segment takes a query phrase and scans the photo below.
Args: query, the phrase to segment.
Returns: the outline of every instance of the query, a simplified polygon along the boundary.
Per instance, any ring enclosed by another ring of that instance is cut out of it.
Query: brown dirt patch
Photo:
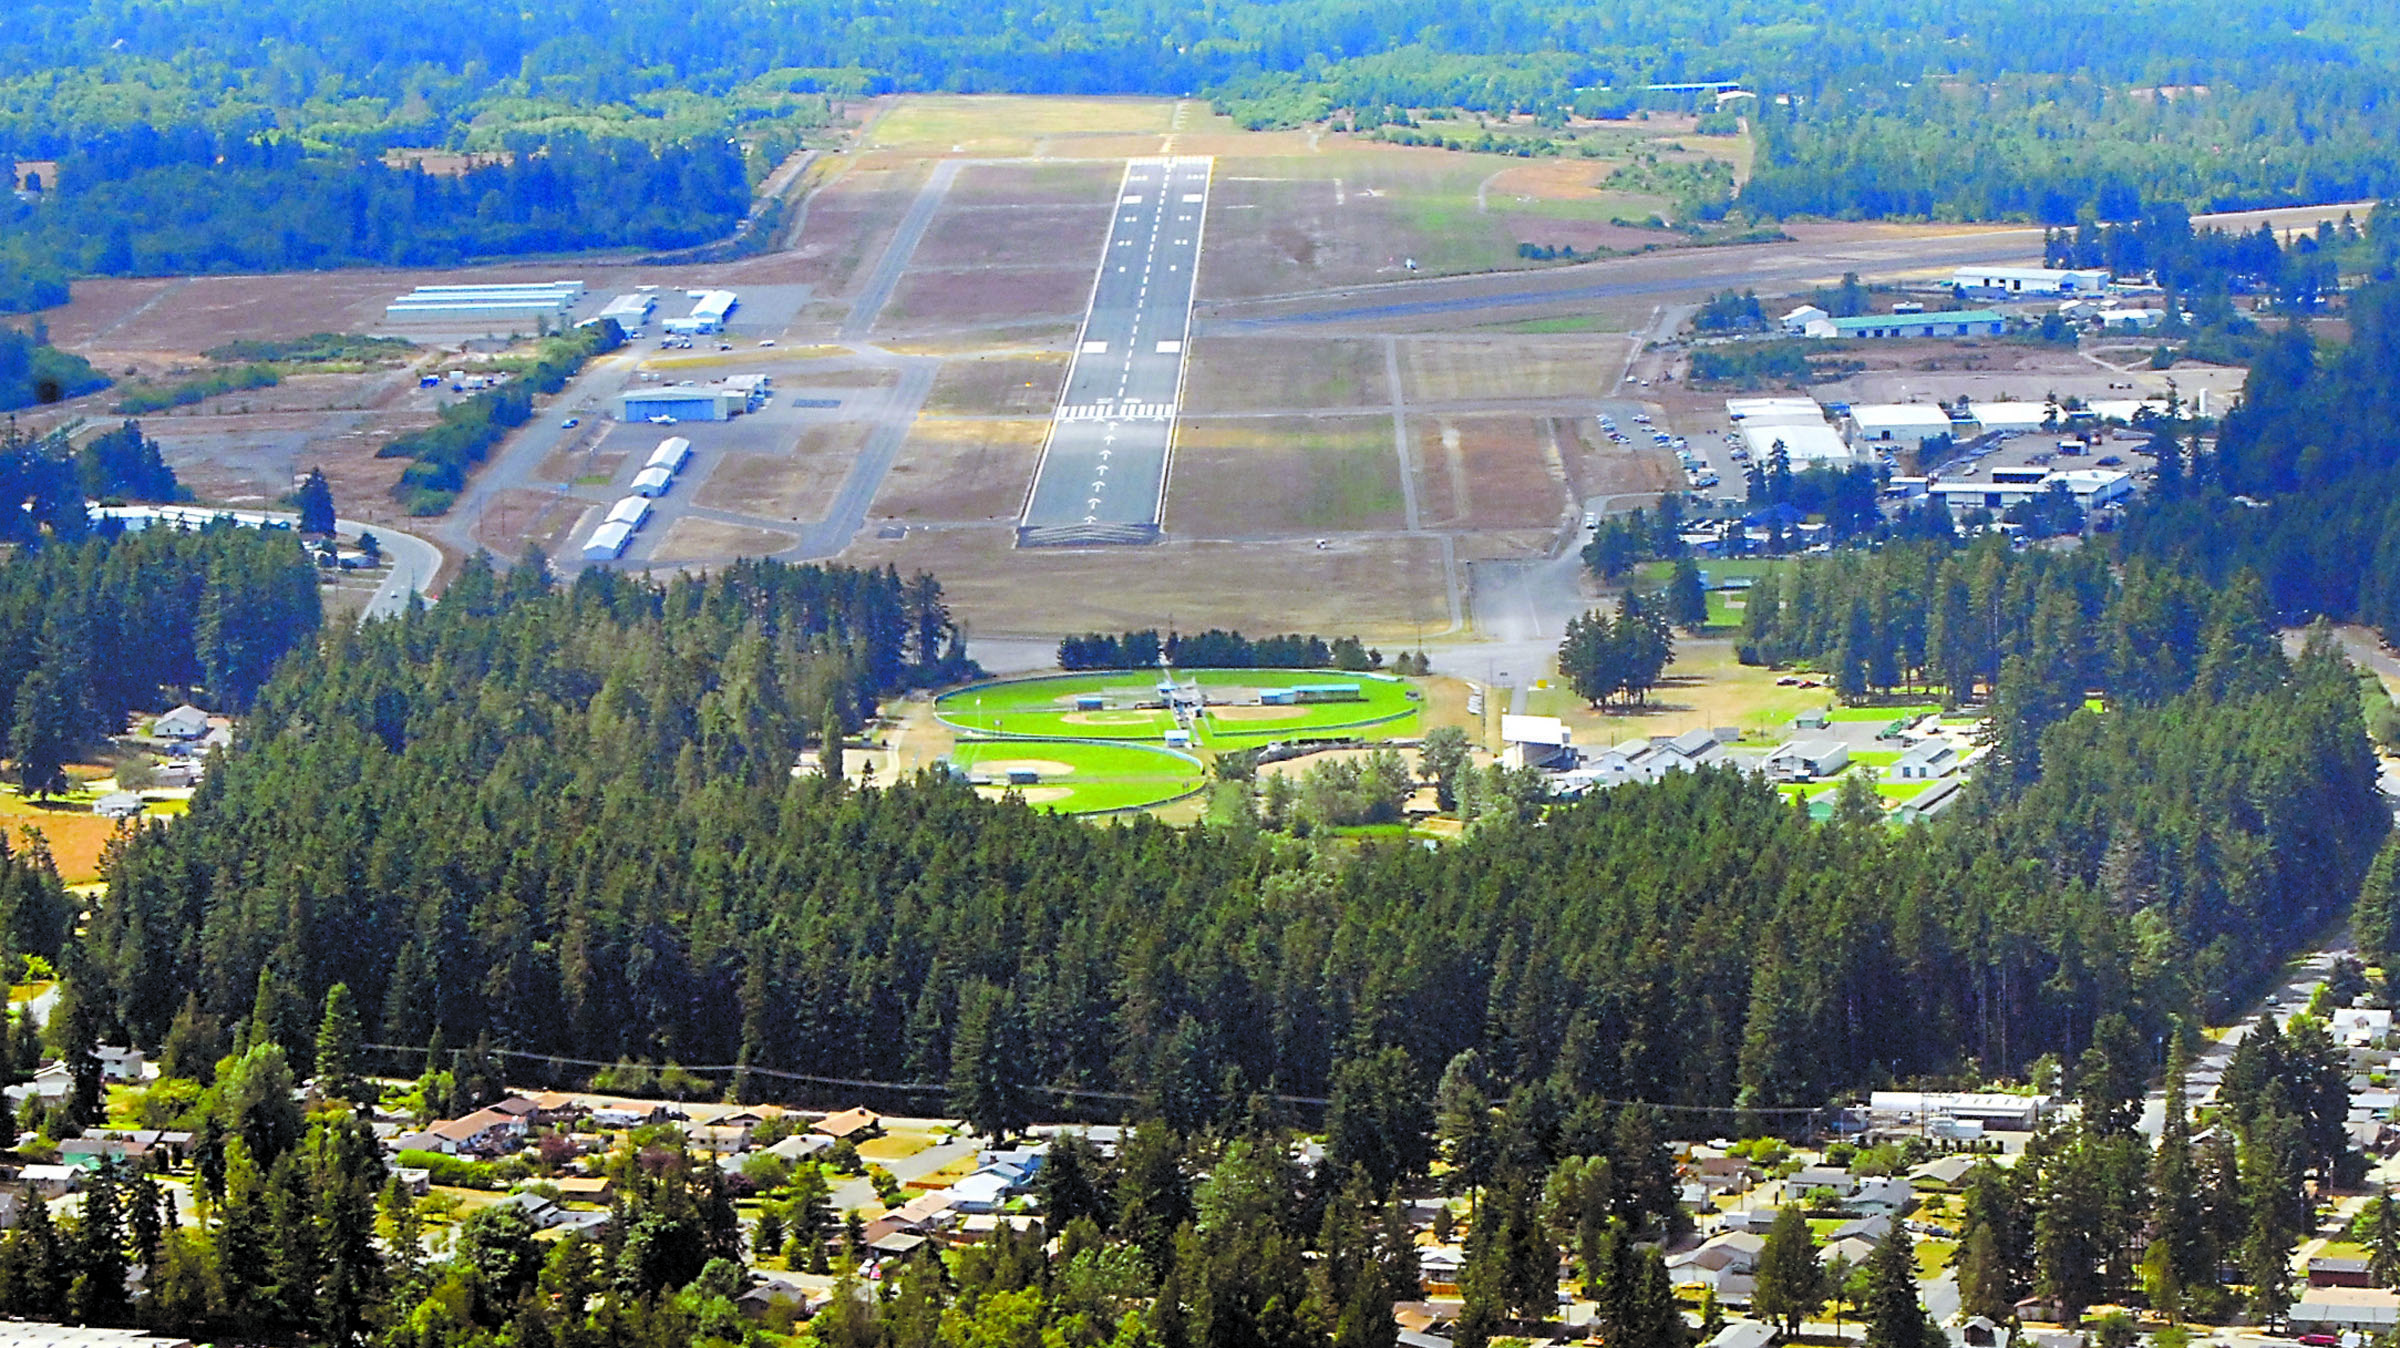
[[[980,757],[975,760],[972,771],[1001,774],[1028,772],[1043,776],[1062,776],[1071,774],[1075,770],[1071,765],[1053,760],[1037,759],[985,759]]]
[[[649,566],[655,569],[694,565],[719,564],[730,557],[759,557],[790,548],[796,544],[798,536],[778,531],[734,525],[690,516],[677,519],[651,552]]]
[[[924,161],[896,160],[869,162],[861,160],[810,197],[805,226],[786,257],[798,264],[792,279],[820,287],[827,298],[851,295],[863,266],[878,258],[930,170]]]
[[[815,520],[823,517],[841,483],[846,479],[873,427],[863,423],[831,423],[805,427],[789,455],[742,453],[723,454],[702,485],[695,500],[702,506],[774,519]]]
[[[1147,726],[1153,723],[1154,714],[1147,712],[1122,711],[1118,712],[1070,712],[1061,717],[1062,723],[1103,727]]]
[[[475,541],[501,559],[515,559],[529,546],[539,546],[549,557],[561,556],[585,511],[598,508],[585,501],[556,492],[527,489],[509,489],[494,494],[475,526]]]
[[[990,521],[1015,518],[1023,506],[1048,427],[1048,420],[949,420],[922,418],[915,423],[872,507],[876,516],[902,520]]]
[[[1513,243],[1530,243],[1539,246],[1574,248],[1580,255],[1604,251],[1635,252],[1647,247],[1673,247],[1685,241],[1679,234],[1598,220],[1574,220],[1494,209],[1493,217]]]
[[[1301,719],[1307,715],[1307,708],[1293,706],[1212,706],[1207,711],[1212,718],[1230,721],[1266,722]]]
[[[987,355],[944,360],[923,407],[931,415],[955,414],[1047,417],[1054,410],[1069,362],[1063,353]]]
[[[1003,786],[985,785],[974,788],[978,794],[988,799],[1000,799],[1013,795],[1030,804],[1053,803],[1071,798],[1074,793],[1073,788],[1052,786]]]
[[[1560,421],[1559,443],[1573,497],[1578,500],[1616,494],[1649,491],[1684,490],[1687,481],[1671,452],[1638,442],[1619,447],[1598,429],[1596,421],[1584,418]]]
[[[1521,196],[1544,200],[1582,200],[1597,192],[1612,166],[1606,161],[1555,158],[1530,161],[1501,169],[1486,181],[1487,200]]]
[[[920,328],[960,324],[1000,324],[1071,318],[1085,309],[1091,292],[1092,265],[1040,270],[910,272],[900,283],[880,320],[879,328]]]
[[[853,565],[897,565],[904,574],[923,568],[940,576],[953,613],[976,634],[1054,639],[1067,632],[1139,629],[1172,620],[1186,631],[1217,627],[1256,630],[1264,613],[1291,630],[1355,632],[1392,650],[1419,630],[1438,630],[1447,619],[1439,541],[1428,538],[1337,539],[1323,552],[1306,540],[1242,543],[1173,538],[1149,547],[1015,549],[1013,527],[913,531],[903,540],[864,539],[842,554]]]
[[[1194,340],[1186,368],[1183,407],[1192,413],[1339,408],[1389,404],[1391,396],[1383,346],[1379,341],[1351,339],[1213,338]]]
[[[1410,419],[1411,460],[1416,472],[1420,524],[1430,528],[1529,529],[1556,526],[1566,505],[1564,473],[1558,455],[1558,429],[1554,419],[1514,417],[1431,417]]]
[[[1364,417],[1189,419],[1179,423],[1165,511],[1168,530],[1200,537],[1251,537],[1285,533],[1335,533],[1400,527],[1406,516],[1388,418]]]
[[[1081,206],[984,207],[943,210],[935,217],[911,258],[911,267],[923,269],[1004,266],[1054,267],[1062,258],[1089,257],[1096,263],[1107,236],[1112,210],[1111,198],[1101,194],[1097,200]]]

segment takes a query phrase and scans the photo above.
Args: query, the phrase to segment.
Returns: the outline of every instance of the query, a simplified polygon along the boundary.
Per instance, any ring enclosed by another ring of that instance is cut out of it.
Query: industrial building
[[[646,467],[638,472],[632,480],[631,489],[637,496],[653,499],[664,497],[671,488],[673,473],[662,467]]]
[[[1789,467],[1796,472],[1819,467],[1839,469],[1848,467],[1856,460],[1853,450],[1837,429],[1820,420],[1814,424],[1784,425],[1752,425],[1745,422],[1739,432],[1754,462],[1764,469],[1779,446]]]
[[[2112,280],[2111,273],[2103,269],[2064,269],[1985,266],[1960,267],[1953,272],[1953,287],[1975,294],[2059,296],[2068,295],[2091,295],[2105,292]]]
[[[2086,512],[2132,497],[2135,483],[2129,474],[2119,471],[2096,469],[2049,471],[2030,481],[1956,482],[1936,482],[1929,487],[1929,493],[1940,498],[1953,513],[1980,508],[1999,511],[2030,500],[2056,487],[2064,488]]]
[[[1947,410],[1937,405],[1913,404],[1860,404],[1851,406],[1848,414],[1853,448],[1872,444],[1911,449],[1921,448],[1925,441],[1954,434],[1953,422]]]
[[[648,322],[656,307],[656,299],[648,293],[629,293],[616,296],[601,312],[599,317],[616,320],[621,328],[632,329]]]
[[[1891,314],[1814,320],[1804,328],[1805,336],[1823,339],[1880,339],[1999,336],[2006,332],[2006,317],[1995,310],[1953,310],[1911,314]]]
[[[2062,417],[2056,404],[2025,402],[1991,402],[1971,405],[1968,416],[1981,433],[2026,433],[2060,425]]]
[[[676,436],[663,439],[646,461],[645,468],[663,468],[671,474],[680,472],[688,462],[691,452],[691,443],[687,438]]]
[[[712,334],[721,331],[730,315],[739,303],[737,292],[722,290],[686,292],[696,302],[688,317],[667,319],[662,325],[667,332],[680,334]]]
[[[488,332],[533,331],[549,320],[562,321],[584,294],[584,284],[578,280],[541,283],[421,286],[386,305],[385,324],[397,326],[465,328]]]
[[[673,421],[725,421],[746,408],[747,400],[740,391],[719,387],[685,385],[628,389],[620,395],[621,419],[628,423],[666,419]]]
[[[613,520],[605,522],[593,531],[583,548],[583,559],[588,562],[613,560],[620,556],[630,541],[633,533],[631,526]]]
[[[609,510],[605,523],[623,523],[629,530],[636,531],[646,522],[651,509],[649,500],[637,495],[623,497]]]
[[[2016,1131],[2030,1131],[2052,1104],[2051,1096],[2002,1093],[1891,1091],[1876,1091],[1869,1096],[1869,1110],[1876,1115],[1916,1121],[1946,1118],[1977,1121],[1993,1127]]]

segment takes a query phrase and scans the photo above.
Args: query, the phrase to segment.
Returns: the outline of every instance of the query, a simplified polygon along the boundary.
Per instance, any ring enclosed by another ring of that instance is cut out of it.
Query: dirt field
[[[1597,398],[1614,384],[1623,356],[1623,341],[1607,338],[1497,338],[1415,339],[1403,341],[1400,350],[1406,394],[1410,403],[1539,398]]]
[[[1683,490],[1687,480],[1670,451],[1659,450],[1638,442],[1621,448],[1608,439],[1591,419],[1577,418],[1560,422],[1559,446],[1573,500],[1579,501],[1610,495],[1651,491]]]
[[[830,423],[805,427],[789,454],[725,453],[709,472],[695,499],[702,506],[770,518],[814,521],[825,515],[873,428],[863,423]]]
[[[967,414],[1048,416],[1055,408],[1068,365],[1065,353],[1025,353],[1011,352],[966,357],[944,361],[923,409],[930,414]]]
[[[584,515],[600,508],[557,491],[517,489],[498,492],[475,532],[475,541],[495,556],[508,559],[520,558],[528,546],[539,546],[547,556],[561,557]]]
[[[810,199],[805,228],[787,260],[794,264],[793,279],[820,287],[824,295],[849,295],[857,282],[862,267],[879,257],[930,169],[923,161],[854,162]]]
[[[1192,414],[1388,405],[1391,398],[1383,344],[1373,340],[1293,338],[1196,339],[1189,350],[1182,407]]]
[[[881,315],[879,329],[884,331],[1021,324],[1046,324],[1070,328],[1079,321],[1090,296],[1094,264],[1087,259],[1072,267],[994,271],[909,271]]]
[[[1076,143],[1134,133],[1149,139],[1153,148],[1135,153],[1156,153],[1156,139],[1176,124],[1176,103],[1157,99],[1045,98],[1008,96],[926,96],[895,100],[867,132],[863,147],[868,153],[989,158],[1040,154],[1047,156],[1073,155]]]
[[[948,206],[1002,205],[1016,207],[1106,205],[1122,177],[1122,166],[1105,162],[1060,162],[1025,164],[978,164],[961,167],[948,193]]]
[[[1283,630],[1355,632],[1395,650],[1423,627],[1439,628],[1445,612],[1440,551],[1434,539],[1337,539],[1330,549],[1318,552],[1309,541],[1246,544],[1175,539],[1147,548],[1012,548],[1013,528],[914,531],[904,540],[865,539],[842,556],[855,565],[896,564],[904,574],[923,567],[940,576],[953,613],[976,634],[1048,636],[1078,630],[1124,630],[1168,623],[1191,631],[1213,626],[1258,630],[1264,620]]]
[[[1105,187],[1084,205],[959,207],[948,203],[934,218],[911,258],[911,266],[918,269],[995,267],[1051,268],[1068,259],[1088,259],[1095,266],[1108,232],[1114,199]]]
[[[1202,538],[1249,537],[1296,533],[1326,534],[1400,527],[1404,522],[1404,505],[1389,419],[1369,417],[1186,419],[1179,424],[1164,515],[1169,531]]]
[[[1552,528],[1559,524],[1569,504],[1560,446],[1561,430],[1557,419],[1514,417],[1413,417],[1409,419],[1411,458],[1416,471],[1421,524],[1427,527],[1504,530]]]
[[[763,556],[794,546],[798,536],[777,531],[745,527],[687,516],[674,522],[651,551],[647,564],[652,571],[669,571],[683,567],[704,567],[730,558]]]
[[[876,517],[906,521],[992,521],[1016,519],[1023,506],[1048,428],[1047,420],[948,420],[922,417],[913,427],[870,511]]]

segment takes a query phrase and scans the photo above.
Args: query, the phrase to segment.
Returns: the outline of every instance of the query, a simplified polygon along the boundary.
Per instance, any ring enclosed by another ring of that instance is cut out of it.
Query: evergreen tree
[[[1023,1126],[1029,1117],[1030,1099],[1024,1075],[1024,1037],[1012,1001],[1003,989],[981,982],[970,984],[961,995],[958,1023],[951,1045],[952,1066],[949,1084],[951,1108],[977,1132],[998,1143]]]
[[[299,515],[300,532],[311,534],[333,534],[336,529],[336,513],[331,490],[320,469],[312,468],[295,490],[293,499]]]
[[[319,1090],[330,1098],[365,1103],[374,1097],[356,1069],[363,1034],[348,985],[337,982],[328,990],[315,1042],[314,1069]]]
[[[1664,613],[1667,620],[1689,632],[1697,633],[1707,624],[1707,595],[1697,564],[1692,558],[1686,556],[1678,559],[1664,596]]]
[[[1862,1312],[1867,1328],[1868,1348],[1929,1348],[1931,1341],[1930,1326],[1918,1295],[1913,1238],[1903,1223],[1895,1221],[1864,1265],[1868,1288]]]
[[[1780,1209],[1757,1258],[1753,1311],[1761,1317],[1780,1324],[1786,1336],[1797,1336],[1802,1321],[1816,1313],[1828,1296],[1825,1273],[1802,1207],[1791,1203]]]

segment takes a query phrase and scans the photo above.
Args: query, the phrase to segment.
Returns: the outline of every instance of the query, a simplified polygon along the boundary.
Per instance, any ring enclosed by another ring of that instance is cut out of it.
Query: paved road
[[[1077,347],[1021,522],[1021,538],[1027,541],[1145,541],[1156,534],[1175,419],[1212,160],[1205,157],[1155,157],[1129,160]]]
[[[630,345],[592,360],[545,408],[505,438],[495,454],[474,471],[449,511],[429,527],[432,537],[467,557],[483,549],[474,530],[500,492],[537,486],[536,471],[553,450],[599,437],[607,431],[604,396],[625,382],[630,364],[639,359],[637,349]],[[570,416],[580,423],[571,429],[561,423]],[[583,540],[580,531],[572,541],[578,548]]]
[[[394,616],[402,612],[411,596],[422,596],[440,572],[444,557],[434,544],[422,538],[385,527],[336,518],[337,530],[346,534],[373,533],[383,553],[393,561],[390,572],[362,610],[360,621]]]
[[[885,403],[877,424],[823,519],[805,528],[800,545],[777,556],[786,562],[828,558],[844,550],[863,527],[868,512],[933,385],[940,361],[928,358],[911,358],[902,363],[900,380]]]

